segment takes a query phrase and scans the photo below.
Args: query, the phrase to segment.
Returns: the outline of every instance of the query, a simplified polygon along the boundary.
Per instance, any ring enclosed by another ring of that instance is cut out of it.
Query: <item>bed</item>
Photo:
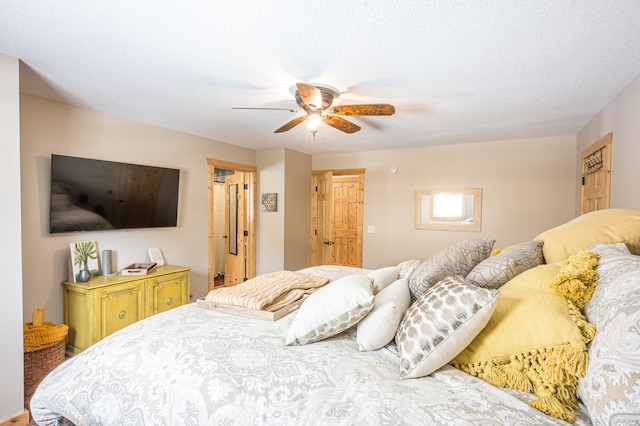
[[[532,401],[543,399],[544,393],[518,390],[516,386],[498,387],[481,374],[470,374],[461,368],[465,351],[429,373],[411,379],[407,373],[406,352],[400,332],[408,315],[431,293],[429,288],[413,299],[402,317],[396,338],[376,350],[363,350],[358,334],[362,320],[340,332],[310,342],[292,343],[291,332],[321,291],[345,280],[370,279],[373,288],[383,273],[397,267],[398,281],[405,278],[414,290],[425,283],[425,262],[410,261],[376,270],[309,268],[300,273],[327,277],[331,282],[307,298],[299,310],[272,322],[205,309],[194,302],[142,320],[111,335],[59,366],[43,380],[30,401],[33,418],[40,425],[180,425],[256,424],[275,425],[329,424],[334,425],[533,425],[570,424],[557,416],[542,413]],[[577,253],[589,248],[599,256],[600,279],[591,300],[583,307],[589,321],[607,332],[593,335],[583,349],[590,351],[589,369],[573,384],[577,393],[571,421],[577,425],[604,424],[615,421],[636,424],[640,419],[640,378],[638,316],[640,269],[640,258],[629,251],[636,239],[640,242],[640,212],[633,212],[634,239],[628,232],[593,236],[597,241],[581,238],[577,246],[565,249]],[[518,277],[537,276],[539,270],[557,276],[569,266],[566,260],[532,266],[506,278],[500,289],[487,289],[486,295],[498,294],[497,307],[472,338],[472,348],[481,334],[505,320],[495,319],[501,308],[500,302]],[[542,233],[534,247],[549,246],[544,256],[565,256],[553,251],[554,239],[569,231],[563,228],[554,233]],[[623,328],[625,345],[611,350],[617,332],[605,329],[613,324]],[[495,262],[508,257],[493,253],[491,270],[495,271]],[[378,295],[395,284],[391,283],[378,288]],[[599,217],[597,222],[610,221],[610,217]],[[448,266],[459,271],[460,265]],[[375,311],[372,307],[363,318]]]

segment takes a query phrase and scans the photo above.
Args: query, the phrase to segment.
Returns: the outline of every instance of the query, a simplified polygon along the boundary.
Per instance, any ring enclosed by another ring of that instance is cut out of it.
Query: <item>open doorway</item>
[[[256,205],[256,181],[257,171],[256,167],[212,159],[208,159],[208,190],[209,196],[208,219],[208,290],[214,289],[216,284],[235,285],[245,280],[255,276],[256,264],[256,217],[255,213]]]

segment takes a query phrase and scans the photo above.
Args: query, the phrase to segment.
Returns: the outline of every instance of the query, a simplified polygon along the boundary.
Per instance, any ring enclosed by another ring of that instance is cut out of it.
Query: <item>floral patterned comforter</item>
[[[190,304],[148,318],[119,331],[62,364],[43,381],[31,400],[32,415],[39,425],[83,424],[88,425],[354,425],[528,425],[567,424],[543,414],[526,405],[528,395],[497,388],[448,366],[425,378],[400,380],[398,356],[393,344],[374,352],[359,352],[353,329],[327,340],[303,346],[285,346],[284,341],[295,312],[274,323],[212,311]],[[578,424],[589,424],[584,414],[579,414]]]

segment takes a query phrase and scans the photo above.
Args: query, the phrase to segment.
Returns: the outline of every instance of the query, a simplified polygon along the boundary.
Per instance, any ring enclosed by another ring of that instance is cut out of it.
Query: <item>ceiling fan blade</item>
[[[251,110],[282,110],[292,112],[297,112],[300,110],[288,108],[278,108],[258,107],[232,107],[232,109]]]
[[[357,105],[343,105],[331,107],[332,113],[344,116],[384,116],[393,115],[395,112],[395,106],[388,104],[361,104]]]
[[[276,130],[275,131],[274,133],[279,133],[287,131],[294,127],[302,122],[307,119],[307,116],[299,116],[301,117],[297,117],[290,121],[285,124]]]
[[[349,121],[338,116],[323,116],[322,119],[325,123],[333,127],[346,133],[354,133],[360,130],[361,127]]]
[[[314,109],[318,109],[323,106],[322,93],[320,89],[315,86],[310,85],[303,83],[296,83],[297,89],[300,96],[304,103]]]

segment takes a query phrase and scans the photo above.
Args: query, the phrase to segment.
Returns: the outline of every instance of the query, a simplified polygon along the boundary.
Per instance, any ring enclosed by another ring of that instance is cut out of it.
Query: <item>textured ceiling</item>
[[[80,2],[79,1],[4,1],[0,10],[0,53],[21,59],[21,88],[23,92],[225,142],[258,149],[286,147],[311,154],[575,134],[640,73],[640,0],[596,0],[482,1],[474,0],[324,1],[245,0],[173,1],[145,0]],[[276,135],[273,131],[297,115],[288,111],[235,110],[231,107],[268,107],[297,108],[294,98],[295,82],[323,84],[341,92],[334,104],[392,103],[397,113],[389,117],[349,117],[363,130],[349,135],[324,125],[314,139],[303,125]]]

